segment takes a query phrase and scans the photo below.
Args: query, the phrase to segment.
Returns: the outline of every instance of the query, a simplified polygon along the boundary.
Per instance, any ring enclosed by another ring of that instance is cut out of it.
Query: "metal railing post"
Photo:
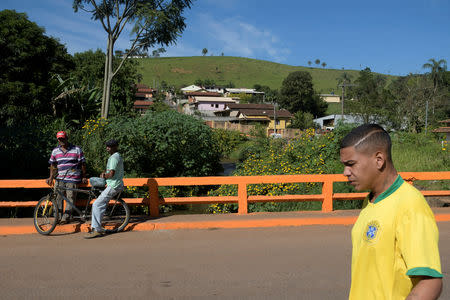
[[[322,207],[322,212],[332,212],[333,210],[333,181],[331,180],[328,180],[324,181],[322,189],[323,200]]]
[[[151,217],[159,217],[159,198],[158,185],[155,179],[150,179],[148,180],[149,192],[149,213]]]
[[[241,214],[247,214],[248,212],[248,201],[247,188],[247,184],[245,183],[239,183],[238,186],[238,213]]]

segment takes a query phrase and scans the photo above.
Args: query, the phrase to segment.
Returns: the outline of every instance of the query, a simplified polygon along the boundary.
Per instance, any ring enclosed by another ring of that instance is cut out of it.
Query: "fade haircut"
[[[353,146],[357,150],[361,152],[365,152],[372,153],[378,150],[382,150],[386,153],[388,161],[392,163],[391,148],[391,140],[389,135],[380,125],[376,124],[364,124],[360,126],[355,128],[343,138],[340,144],[341,149]]]

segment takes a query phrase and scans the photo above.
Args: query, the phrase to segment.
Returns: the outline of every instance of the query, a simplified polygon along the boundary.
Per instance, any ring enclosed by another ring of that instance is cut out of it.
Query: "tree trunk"
[[[112,65],[113,57],[112,52],[113,54],[114,43],[111,36],[108,37],[106,56],[105,61],[104,85],[103,88],[102,102],[101,117],[107,119],[109,114],[110,99],[111,91],[111,85],[113,77]]]
[[[103,90],[102,97],[101,116],[102,118],[106,118],[105,112],[106,104],[107,89],[107,85],[108,77],[109,72],[108,53],[110,46],[110,38],[108,38],[106,55],[105,58],[104,77]]]
[[[111,41],[109,41],[108,54],[107,52],[108,58],[108,62],[107,60],[108,66],[108,78],[106,90],[107,93],[105,99],[106,97],[105,108],[105,119],[107,119],[109,114],[110,101],[111,95],[111,85],[113,77],[113,69],[112,71],[113,66],[112,61],[113,63],[113,49],[114,43]]]

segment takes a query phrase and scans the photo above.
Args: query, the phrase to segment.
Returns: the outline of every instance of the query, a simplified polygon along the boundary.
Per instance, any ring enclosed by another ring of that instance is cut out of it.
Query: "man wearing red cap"
[[[56,135],[59,146],[53,149],[49,160],[50,166],[50,176],[46,181],[48,185],[52,185],[54,179],[57,171],[56,181],[55,186],[69,188],[73,189],[78,187],[81,182],[85,183],[87,182],[86,175],[86,167],[84,155],[80,147],[73,145],[69,143],[67,133],[63,131],[59,131]],[[72,206],[67,204],[64,213],[60,222],[66,222],[72,214]],[[70,201],[73,205],[76,198],[76,191],[66,190],[65,195]],[[61,208],[62,198],[58,196],[58,202]]]

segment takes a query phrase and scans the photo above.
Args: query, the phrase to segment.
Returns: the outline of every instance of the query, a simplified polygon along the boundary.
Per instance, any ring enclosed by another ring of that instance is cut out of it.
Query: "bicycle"
[[[52,188],[50,193],[39,200],[34,210],[33,218],[34,220],[34,225],[39,234],[49,235],[61,221],[60,217],[62,208],[58,205],[57,197],[58,195],[62,197],[61,205],[65,201],[66,205],[70,205],[79,216],[74,216],[74,220],[78,219],[83,223],[90,219],[91,205],[90,206],[91,201],[99,195],[102,190],[100,186],[92,183],[92,177],[91,180],[91,188],[88,190],[76,188],[56,187],[56,185]],[[128,206],[122,198],[120,198],[120,192],[116,197],[112,198],[107,206],[102,222],[102,226],[107,229],[107,233],[113,233],[122,231],[128,223],[130,218],[130,211]],[[88,194],[88,198],[84,210],[80,210],[65,197],[64,192],[66,190],[78,191],[76,192],[81,193]]]

